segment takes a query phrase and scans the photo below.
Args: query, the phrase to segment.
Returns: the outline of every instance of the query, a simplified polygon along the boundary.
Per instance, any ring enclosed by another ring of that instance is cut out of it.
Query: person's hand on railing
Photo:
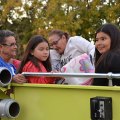
[[[21,83],[26,83],[27,81],[27,80],[24,75],[20,74],[15,74],[17,75],[14,75],[12,79],[14,81],[12,82]]]

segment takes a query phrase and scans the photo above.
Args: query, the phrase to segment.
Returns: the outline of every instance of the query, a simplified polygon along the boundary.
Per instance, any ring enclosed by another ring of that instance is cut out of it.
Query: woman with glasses
[[[64,66],[65,68],[65,65],[69,66],[70,60],[76,59],[76,57],[81,55],[85,53],[88,53],[86,54],[92,56],[92,60],[94,55],[94,50],[95,48],[93,44],[92,44],[87,40],[80,36],[76,36],[70,37],[69,34],[60,30],[54,30],[49,33],[48,39],[50,43],[50,45],[53,50],[50,51],[51,55],[51,60],[53,68],[57,68],[55,69],[61,71]],[[59,80],[58,79],[57,84],[65,83],[63,84],[78,84],[80,83],[80,79],[76,80],[78,82],[72,82],[72,80],[69,82],[65,81],[68,79],[64,80]],[[75,68],[73,71],[74,72],[76,72]],[[70,72],[72,71],[68,71],[66,72]],[[79,72],[81,71],[76,71]],[[75,81],[74,79],[73,81]]]
[[[89,42],[89,41],[84,38],[80,36],[76,36],[70,37],[69,34],[60,30],[54,30],[50,32],[49,35],[48,39],[50,43],[51,48],[52,48],[58,52],[61,56],[60,60],[61,64],[61,67],[68,63],[72,58],[76,57],[85,53],[92,55],[93,58],[94,54],[94,49],[95,49],[94,45]]]
[[[10,62],[13,62],[13,58],[16,56],[17,46],[16,42],[15,35],[12,31],[6,30],[0,30],[0,67],[5,67],[9,70],[12,75],[13,78],[12,78],[14,82],[21,83],[27,82],[26,81],[25,77],[21,74],[16,74],[16,67]],[[16,63],[15,60],[14,62]]]

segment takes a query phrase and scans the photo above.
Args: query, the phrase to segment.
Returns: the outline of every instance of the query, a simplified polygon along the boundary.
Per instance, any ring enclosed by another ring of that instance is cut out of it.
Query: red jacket
[[[54,83],[55,79],[53,76],[53,78],[49,77],[39,76],[41,77],[28,76],[26,77],[28,81],[28,83],[32,83],[43,84],[50,84]],[[41,71],[30,61],[28,62],[27,62],[23,68],[22,72],[47,72],[46,68],[44,67],[42,63],[39,63],[41,70]]]
[[[16,59],[12,59],[12,62],[13,64],[16,68],[17,70],[19,68],[21,61]]]

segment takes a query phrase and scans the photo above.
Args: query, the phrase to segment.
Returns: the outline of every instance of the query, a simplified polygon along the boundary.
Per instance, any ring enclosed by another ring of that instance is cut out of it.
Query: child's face
[[[40,42],[42,43],[39,43],[36,47],[31,53],[33,55],[41,61],[46,61],[49,56],[49,48],[48,43],[44,42]]]
[[[102,54],[110,50],[111,43],[111,39],[110,36],[109,36],[103,32],[99,32],[98,34],[97,32],[95,45],[98,51]]]

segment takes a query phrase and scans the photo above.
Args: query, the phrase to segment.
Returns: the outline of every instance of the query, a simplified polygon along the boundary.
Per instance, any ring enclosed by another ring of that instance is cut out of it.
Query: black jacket
[[[113,52],[111,56],[110,54],[106,59],[106,62],[104,62],[104,59],[101,61],[96,70],[96,73],[106,73],[110,72],[115,73],[119,73],[120,75],[120,53],[114,53],[113,55]],[[108,86],[108,79],[106,78],[94,78],[93,83],[93,85],[100,86]],[[112,79],[113,86],[114,85],[120,86],[120,79]]]

